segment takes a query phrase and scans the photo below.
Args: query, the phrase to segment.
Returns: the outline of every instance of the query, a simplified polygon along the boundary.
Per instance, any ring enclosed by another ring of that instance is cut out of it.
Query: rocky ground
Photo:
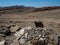
[[[5,14],[2,14],[0,15],[0,45],[59,45],[57,44],[58,43],[58,37],[60,36],[60,9],[54,9],[55,10],[37,11],[37,12],[23,13],[21,14],[21,13],[14,13],[12,14],[12,13],[5,13]],[[34,23],[37,22],[37,24]],[[38,25],[37,27],[36,25]],[[41,26],[42,24],[43,26]],[[40,26],[39,28],[38,26]]]
[[[26,27],[21,29],[22,28],[17,28],[17,26],[15,25],[11,26],[7,26],[9,27],[5,26],[1,26],[0,29],[1,27],[0,32],[0,45],[49,45],[47,44],[51,45],[49,44],[53,45],[57,45],[58,44],[57,40],[58,41],[57,37],[58,39],[57,35],[58,36],[56,32],[55,33],[53,29],[39,28],[37,28],[35,29],[29,26],[30,27]],[[16,28],[15,30],[14,32],[14,28]],[[55,39],[54,37],[55,35]]]

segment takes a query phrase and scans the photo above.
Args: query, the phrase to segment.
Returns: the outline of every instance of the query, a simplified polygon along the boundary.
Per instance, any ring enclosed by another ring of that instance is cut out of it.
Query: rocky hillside
[[[44,45],[46,44],[51,45],[57,45],[58,41],[58,39],[60,36],[60,6],[47,7],[39,8],[30,7],[20,6],[11,6],[9,7],[0,7],[0,45],[4,45],[2,44],[7,45],[21,45],[19,44],[24,45],[41,45],[39,44]]]

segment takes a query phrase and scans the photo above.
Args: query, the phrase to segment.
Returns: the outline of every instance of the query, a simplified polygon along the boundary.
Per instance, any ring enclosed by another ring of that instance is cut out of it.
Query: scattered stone
[[[22,44],[25,43],[25,39],[21,39],[18,41]]]
[[[0,40],[0,45],[4,45],[5,41],[5,40],[1,41]]]
[[[19,41],[18,40],[14,40],[10,45],[20,45]]]
[[[0,34],[0,42],[6,39],[6,35],[4,34]]]
[[[8,39],[7,40],[6,38],[5,43],[4,45],[10,45],[13,41],[14,40]]]
[[[0,34],[5,34],[6,36],[11,34],[11,31],[6,27],[1,27],[0,30]]]
[[[58,39],[57,39],[57,36],[55,34],[53,29],[46,29],[46,28],[36,28],[36,29],[34,29],[30,26],[21,29],[19,29],[19,27],[16,25],[14,25],[8,28],[7,27],[3,26],[0,28],[0,42],[1,44],[0,45],[46,45],[46,44],[49,44],[49,43],[54,42],[53,39],[57,42]],[[54,36],[53,35],[55,35],[55,38],[53,38]],[[13,35],[10,35],[10,34],[13,34]],[[12,33],[11,33],[12,32]],[[51,36],[52,35],[52,36]],[[56,39],[57,39],[57,40]]]
[[[16,32],[19,28],[18,25],[12,25],[10,28],[11,33],[12,32]]]

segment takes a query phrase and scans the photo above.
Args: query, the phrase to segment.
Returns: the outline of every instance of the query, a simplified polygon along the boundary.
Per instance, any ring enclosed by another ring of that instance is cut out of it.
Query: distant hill
[[[18,13],[22,12],[24,13],[28,12],[26,13],[31,12],[36,8],[34,7],[27,7],[22,5],[20,6],[12,6],[4,7],[0,8],[0,13],[17,13],[20,12]]]
[[[0,13],[19,13],[17,12],[22,13],[26,13],[35,12],[42,11],[51,10],[60,9],[60,6],[55,6],[45,7],[39,8],[31,7],[27,7],[22,5],[20,6],[12,6],[4,7],[0,7]]]
[[[12,6],[4,7],[0,8],[0,11],[9,10],[20,9],[30,9],[35,7],[27,7],[22,5],[20,6]]]
[[[60,6],[52,6],[48,7],[44,7],[35,9],[34,12],[41,11],[51,10],[60,9]]]

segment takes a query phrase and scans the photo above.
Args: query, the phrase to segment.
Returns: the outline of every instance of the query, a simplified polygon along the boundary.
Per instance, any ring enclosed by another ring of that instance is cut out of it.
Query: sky
[[[11,6],[20,5],[29,6],[36,7],[40,7],[53,6],[60,6],[60,0],[0,0],[0,6],[4,7],[7,6]]]

